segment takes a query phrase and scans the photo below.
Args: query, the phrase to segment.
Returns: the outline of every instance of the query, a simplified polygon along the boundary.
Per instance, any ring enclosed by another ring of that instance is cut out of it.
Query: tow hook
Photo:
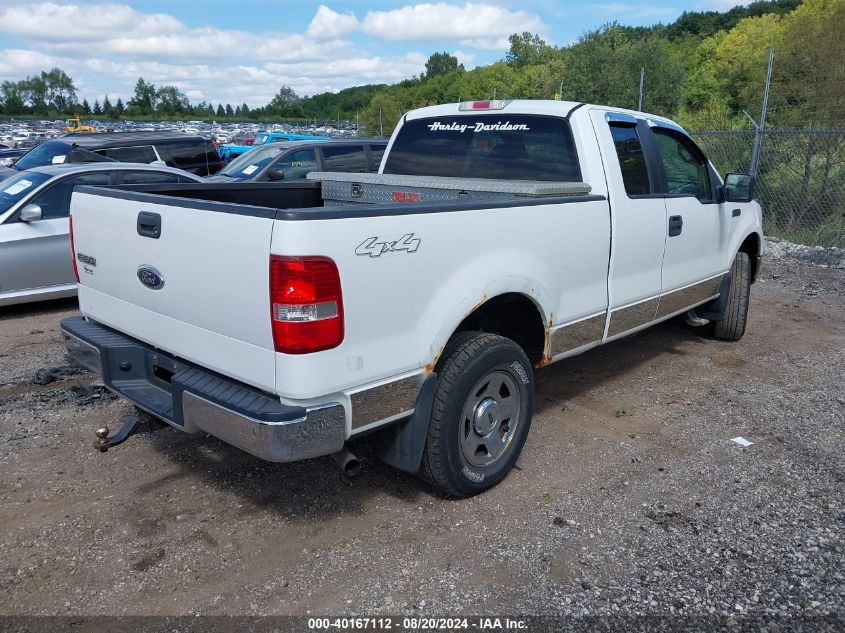
[[[123,421],[123,425],[117,433],[110,437],[110,429],[106,426],[95,429],[95,433],[98,439],[94,443],[94,447],[99,451],[105,453],[111,448],[123,443],[131,436],[140,432],[152,432],[160,428],[164,428],[166,424],[144,412],[139,411],[130,415]]]

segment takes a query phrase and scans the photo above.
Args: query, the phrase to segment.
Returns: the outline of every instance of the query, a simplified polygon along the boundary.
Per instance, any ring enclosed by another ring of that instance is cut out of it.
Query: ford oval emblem
[[[159,290],[163,288],[165,284],[163,276],[157,269],[151,266],[145,265],[138,268],[137,272],[137,276],[140,282],[145,286],[153,290]]]

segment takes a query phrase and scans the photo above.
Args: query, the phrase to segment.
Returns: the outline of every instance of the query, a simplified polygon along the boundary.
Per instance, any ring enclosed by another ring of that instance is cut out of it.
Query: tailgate
[[[74,243],[80,279],[80,307],[86,316],[179,357],[260,388],[275,392],[275,357],[270,320],[269,297],[269,256],[273,222],[271,210],[178,199],[146,194],[114,192],[92,193],[83,191],[74,192],[71,207]]]

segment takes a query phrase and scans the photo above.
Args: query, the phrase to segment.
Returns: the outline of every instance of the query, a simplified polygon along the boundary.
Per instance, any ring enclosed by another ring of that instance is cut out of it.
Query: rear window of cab
[[[581,181],[581,171],[570,127],[565,118],[525,115],[510,116],[498,113],[437,117],[412,120],[404,123],[392,145],[383,172],[389,174],[550,181]]]

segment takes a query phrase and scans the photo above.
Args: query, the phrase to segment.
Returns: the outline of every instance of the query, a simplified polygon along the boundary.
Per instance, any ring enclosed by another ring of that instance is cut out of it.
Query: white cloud
[[[353,13],[349,13],[343,14],[336,12],[324,5],[320,5],[314,17],[307,28],[306,33],[308,36],[316,39],[326,39],[335,38],[349,33],[359,28],[359,21]]]
[[[542,34],[547,29],[537,15],[523,11],[512,11],[490,4],[467,3],[462,6],[440,2],[409,5],[393,10],[368,12],[362,23],[364,31],[379,38],[391,41],[420,42],[441,41],[456,41],[465,46],[484,49],[508,48],[507,37],[514,32],[529,31]]]
[[[56,66],[61,66],[63,61],[68,62],[59,58],[31,50],[15,49],[8,49],[0,53],[0,77],[7,79],[21,79],[28,75],[48,70]]]
[[[392,83],[423,72],[429,51],[374,54],[343,38],[346,33],[364,30],[373,38],[418,42],[455,42],[455,55],[468,69],[476,64],[476,57],[467,47],[507,49],[507,35],[518,30],[544,31],[537,15],[481,3],[409,5],[394,11],[372,11],[361,21],[352,13],[341,13],[321,4],[304,33],[260,32],[218,28],[211,26],[190,27],[166,13],[144,13],[124,4],[86,0],[20,0],[13,6],[6,0],[0,0],[0,46],[6,32],[16,38],[14,48],[0,51],[0,78],[14,80],[58,66],[74,77],[80,99],[101,100],[106,92],[114,103],[118,95],[125,101],[131,96],[138,76],[157,85],[176,85],[193,101],[247,103],[253,107],[267,104],[284,83],[303,96],[368,83]]]
[[[455,50],[452,54],[458,59],[459,64],[462,64],[466,70],[473,69],[476,65],[476,55],[459,50]]]
[[[59,4],[49,2],[20,5],[0,9],[0,32],[7,32],[21,37],[50,42],[75,41],[99,41],[112,35],[131,32],[135,37],[179,32],[185,29],[184,25],[174,17],[161,13],[143,14],[126,5],[112,4]]]

